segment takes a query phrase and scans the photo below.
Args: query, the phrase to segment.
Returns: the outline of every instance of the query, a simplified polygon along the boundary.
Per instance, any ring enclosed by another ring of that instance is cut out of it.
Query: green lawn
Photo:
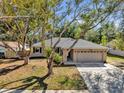
[[[111,63],[116,62],[124,62],[124,57],[117,56],[108,54],[107,57],[107,62]]]
[[[54,73],[51,77],[47,78],[44,81],[44,75],[45,75],[47,71],[46,64],[45,60],[35,59],[33,60],[31,60],[29,64],[25,66],[22,66],[23,62],[21,61],[17,61],[8,63],[10,62],[8,61],[2,61],[0,65],[0,68],[4,68],[4,71],[0,72],[0,88],[15,89],[40,89],[57,90],[66,90],[64,89],[71,90],[80,90],[87,89],[87,88],[84,82],[75,66],[70,66],[58,67],[54,67]]]
[[[108,54],[107,57],[107,63],[109,63],[115,66],[120,68],[120,69],[124,70],[124,57],[117,56]]]

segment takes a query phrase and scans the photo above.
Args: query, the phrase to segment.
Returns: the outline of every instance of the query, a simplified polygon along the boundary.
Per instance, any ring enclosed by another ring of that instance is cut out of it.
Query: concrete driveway
[[[96,64],[76,64],[76,66],[82,77],[84,78],[85,82],[86,83],[89,90],[89,92],[94,93],[124,93],[124,75],[123,71],[120,70],[120,69],[109,64],[98,63]]]

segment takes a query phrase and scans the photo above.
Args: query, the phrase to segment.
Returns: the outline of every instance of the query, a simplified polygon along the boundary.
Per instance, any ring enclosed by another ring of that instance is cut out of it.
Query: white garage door
[[[102,55],[103,57],[102,52],[98,52],[86,51],[78,51],[77,54],[77,61],[80,62],[101,62],[102,60]]]

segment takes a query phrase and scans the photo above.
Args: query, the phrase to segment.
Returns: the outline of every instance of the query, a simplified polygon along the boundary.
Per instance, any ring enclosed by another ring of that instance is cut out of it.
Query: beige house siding
[[[76,62],[77,60],[76,56],[77,54],[76,49],[74,49],[73,52],[73,61]]]
[[[103,61],[105,62],[107,58],[107,51],[103,51]]]
[[[66,62],[67,62],[67,55],[68,57],[67,49],[62,49],[63,55],[62,56],[63,60],[61,61]]]

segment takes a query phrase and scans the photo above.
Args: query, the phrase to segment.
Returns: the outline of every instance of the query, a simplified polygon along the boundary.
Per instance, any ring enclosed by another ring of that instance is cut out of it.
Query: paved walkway
[[[2,89],[1,88],[0,93],[90,93],[86,90],[34,90],[36,91],[30,90],[18,90],[14,89],[12,90]]]
[[[113,66],[108,64],[82,64],[82,65],[80,64],[75,65],[77,66],[77,68],[79,71],[82,77],[84,78],[85,82],[86,83],[88,88],[91,93],[124,93],[124,75],[123,71],[122,71],[116,67]]]

